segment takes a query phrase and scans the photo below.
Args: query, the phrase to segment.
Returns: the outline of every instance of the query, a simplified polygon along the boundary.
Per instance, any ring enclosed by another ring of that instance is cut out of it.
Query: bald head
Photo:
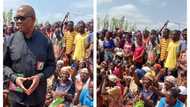
[[[15,18],[14,18],[16,22],[17,28],[18,26],[19,31],[23,32],[26,36],[27,34],[29,38],[30,37],[32,36],[33,29],[34,31],[34,26],[36,18],[34,9],[30,6],[28,5],[22,5],[17,9],[16,16]]]
[[[18,8],[17,12],[21,12],[20,11],[24,13],[26,17],[27,16],[30,16],[34,18],[35,20],[36,17],[34,9],[29,5],[22,5]]]

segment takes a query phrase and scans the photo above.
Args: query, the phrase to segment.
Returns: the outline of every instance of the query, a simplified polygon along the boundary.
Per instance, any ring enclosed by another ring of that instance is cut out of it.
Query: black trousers
[[[27,105],[23,105],[18,103],[14,101],[10,101],[10,107],[44,107],[44,104],[33,105],[31,106]]]

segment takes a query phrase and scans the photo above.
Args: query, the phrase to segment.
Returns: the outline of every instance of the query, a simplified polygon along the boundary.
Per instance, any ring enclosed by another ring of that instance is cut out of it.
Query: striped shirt
[[[75,31],[71,32],[68,31],[64,33],[64,42],[66,49],[66,53],[70,53],[71,49],[72,50],[74,42],[74,39],[77,33]]]
[[[162,62],[165,58],[166,60],[166,54],[168,53],[166,53],[169,42],[169,39],[162,38],[160,41],[160,58]]]

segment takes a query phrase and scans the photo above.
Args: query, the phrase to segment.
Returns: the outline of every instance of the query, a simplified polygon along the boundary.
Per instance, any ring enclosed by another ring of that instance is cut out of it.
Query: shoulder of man
[[[19,36],[23,35],[22,32],[18,32],[20,31],[14,33],[10,36],[10,40],[9,43],[5,43],[7,46],[8,47],[12,44],[13,40],[18,39],[20,39]],[[7,42],[6,40],[5,42]]]
[[[43,41],[48,44],[52,43],[51,42],[51,40],[45,35],[41,32],[40,31],[36,31],[35,30],[34,35],[37,35],[37,38],[42,41]]]

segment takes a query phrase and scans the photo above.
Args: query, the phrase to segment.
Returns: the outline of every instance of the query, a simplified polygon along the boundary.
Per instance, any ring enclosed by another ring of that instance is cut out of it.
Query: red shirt
[[[135,58],[141,55],[144,50],[144,47],[142,46],[140,47],[136,47],[133,55],[134,57]],[[142,63],[143,59],[143,57],[142,59],[143,55],[141,58],[136,59],[135,62],[140,63]]]

